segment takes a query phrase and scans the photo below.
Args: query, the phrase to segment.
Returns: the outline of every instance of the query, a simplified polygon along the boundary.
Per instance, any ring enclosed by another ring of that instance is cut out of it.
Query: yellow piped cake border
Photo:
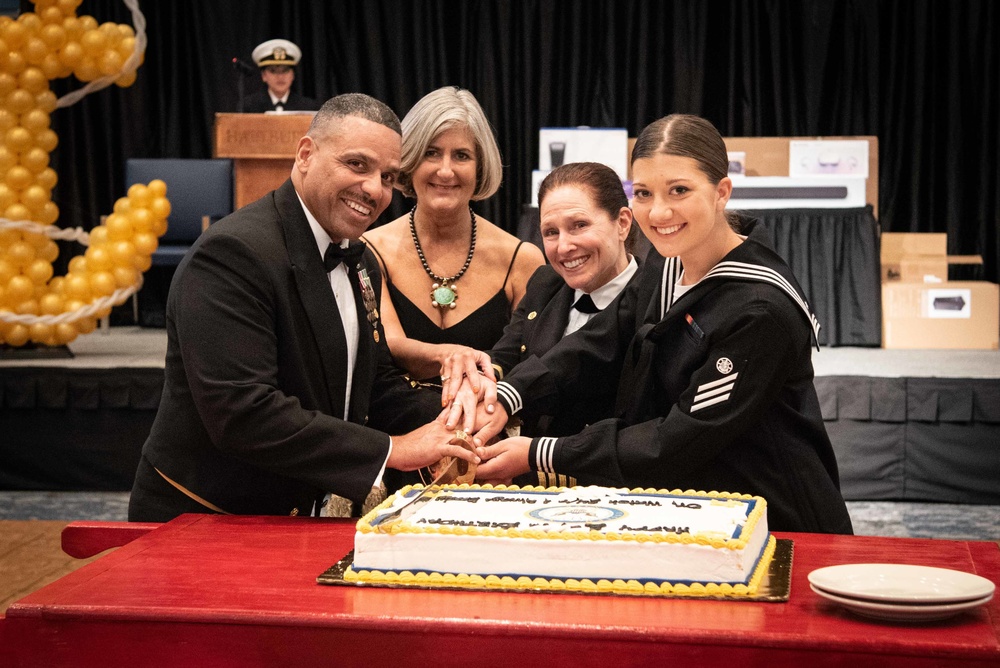
[[[344,580],[356,584],[391,585],[480,590],[497,590],[609,594],[643,596],[704,597],[743,597],[756,595],[761,582],[767,573],[776,548],[776,538],[770,535],[754,572],[747,584],[709,583],[675,584],[616,579],[612,580],[569,579],[519,577],[490,575],[486,576],[465,574],[412,572],[387,572],[365,569],[356,572],[349,566],[344,573]]]
[[[590,540],[630,540],[659,543],[698,544],[720,549],[743,549],[747,543],[747,537],[751,534],[766,510],[766,502],[763,498],[745,494],[712,491],[708,492],[689,490],[664,490],[636,488],[622,491],[635,494],[652,494],[682,496],[697,496],[722,499],[755,500],[754,508],[748,516],[740,537],[723,539],[711,536],[686,534],[642,535],[631,532],[612,532],[601,534],[590,531],[569,531],[552,534],[530,529],[500,529],[473,527],[419,527],[392,522],[387,526],[373,527],[371,523],[380,513],[391,507],[396,496],[403,495],[414,489],[423,489],[424,485],[411,485],[403,488],[372,510],[358,521],[356,528],[359,533],[383,532],[388,533],[429,533],[535,539]],[[430,495],[452,490],[555,492],[564,491],[568,488],[553,487],[506,485],[451,484],[441,486],[440,491],[431,491]]]

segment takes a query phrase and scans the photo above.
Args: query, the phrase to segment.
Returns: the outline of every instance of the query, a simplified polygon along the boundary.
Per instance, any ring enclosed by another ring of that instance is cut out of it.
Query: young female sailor
[[[624,296],[622,308],[596,316],[589,327],[560,343],[543,356],[528,359],[510,372],[497,387],[498,401],[492,422],[477,435],[483,444],[506,418],[524,409],[555,414],[573,404],[578,388],[620,375],[616,417],[596,422],[572,437],[511,438],[480,448],[479,480],[505,480],[530,470],[553,471],[615,486],[728,491],[760,495],[768,501],[769,524],[773,530],[852,533],[851,523],[839,487],[836,459],[822,420],[813,381],[811,354],[818,326],[788,266],[765,243],[766,233],[751,222],[737,229],[738,219],[724,210],[732,191],[725,145],[717,130],[702,118],[674,114],[651,124],[641,132],[632,154],[635,219],[655,249]]]

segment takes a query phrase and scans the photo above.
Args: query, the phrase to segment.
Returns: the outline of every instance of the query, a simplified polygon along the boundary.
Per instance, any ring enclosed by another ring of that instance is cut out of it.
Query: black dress
[[[396,287],[391,278],[387,265],[375,247],[369,241],[368,246],[378,255],[386,269],[384,276],[385,286],[406,336],[412,339],[433,344],[454,344],[468,346],[477,350],[488,351],[501,337],[511,317],[511,304],[506,295],[506,285],[519,249],[524,242],[520,242],[513,253],[503,284],[498,292],[485,303],[460,321],[444,329],[437,325]]]

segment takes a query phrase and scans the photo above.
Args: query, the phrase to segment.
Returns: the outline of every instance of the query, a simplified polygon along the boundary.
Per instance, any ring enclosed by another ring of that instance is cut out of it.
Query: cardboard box
[[[988,349],[997,350],[1000,343],[1000,285],[981,281],[956,281],[933,284],[911,283],[886,283],[882,285],[883,323],[882,344],[884,348],[907,349]]]
[[[884,262],[887,258],[894,259],[906,256],[947,256],[947,235],[943,233],[891,233],[887,232],[881,234],[881,255]]]
[[[948,280],[948,262],[946,256],[911,256],[887,260],[884,257],[881,263],[881,279],[883,283],[890,282],[923,283],[940,283]]]

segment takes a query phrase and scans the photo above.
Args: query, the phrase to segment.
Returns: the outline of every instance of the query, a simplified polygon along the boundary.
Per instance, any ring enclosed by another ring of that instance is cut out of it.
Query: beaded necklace
[[[464,264],[460,271],[453,276],[447,278],[436,275],[430,268],[423,251],[417,233],[415,223],[415,217],[416,205],[409,213],[409,223],[411,235],[419,258],[425,271],[433,281],[431,292],[432,305],[436,308],[456,308],[457,294],[457,280],[462,277],[470,265],[475,249],[477,234],[477,223],[475,215],[470,206],[471,228],[471,239],[468,254]]]

